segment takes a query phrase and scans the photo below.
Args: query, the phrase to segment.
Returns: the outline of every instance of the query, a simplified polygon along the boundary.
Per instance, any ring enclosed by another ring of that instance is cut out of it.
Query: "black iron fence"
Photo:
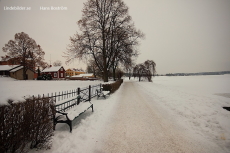
[[[55,103],[56,110],[59,111],[65,111],[71,108],[78,103],[81,102],[92,101],[90,100],[96,96],[97,96],[96,91],[96,89],[101,89],[102,85],[103,84],[100,84],[96,85],[92,85],[94,86],[89,85],[89,87],[82,88],[78,88],[74,90],[65,91],[52,93],[46,96],[52,99]],[[43,93],[43,97],[46,97],[44,94]],[[40,97],[39,95],[38,97]]]

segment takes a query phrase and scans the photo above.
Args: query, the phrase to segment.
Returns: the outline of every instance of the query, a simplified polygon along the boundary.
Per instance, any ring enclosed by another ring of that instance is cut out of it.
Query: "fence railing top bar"
[[[71,99],[65,102],[55,105],[56,107],[64,104],[68,103],[77,99],[77,97],[72,99]]]
[[[84,91],[89,89],[87,88],[83,88],[85,89],[80,89],[80,91]]]
[[[56,92],[49,94],[50,93],[47,94],[49,98],[58,97],[60,96],[72,94],[77,92],[77,89],[72,89],[74,90],[70,90],[64,91]],[[98,84],[96,85],[91,85],[91,88],[98,87],[102,84]],[[88,87],[83,87],[85,88],[80,88],[80,91],[83,91],[88,89]]]

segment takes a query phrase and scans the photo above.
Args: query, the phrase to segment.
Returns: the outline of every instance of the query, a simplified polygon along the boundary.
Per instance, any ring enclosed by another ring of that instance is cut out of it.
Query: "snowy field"
[[[130,80],[126,79],[119,90],[106,99],[93,99],[92,102],[94,105],[94,112],[88,111],[75,120],[73,124],[73,131],[69,134],[69,127],[64,124],[57,124],[53,139],[53,144],[51,150],[33,150],[30,152],[45,152],[50,153],[77,152],[81,153],[90,152],[127,152],[131,149],[134,149],[132,152],[138,152],[133,145],[125,141],[130,141],[127,137],[132,136],[127,134],[140,135],[139,129],[133,130],[134,124],[129,127],[127,123],[136,123],[138,128],[138,123],[132,122],[132,117],[134,114],[119,115],[123,110],[127,111],[131,110],[137,112],[137,116],[141,119],[149,121],[157,119],[160,125],[154,125],[155,130],[160,130],[156,133],[160,133],[162,125],[162,131],[169,131],[169,133],[161,133],[161,135],[143,135],[143,140],[155,141],[153,142],[147,142],[153,146],[158,144],[158,149],[148,150],[152,147],[141,142],[142,146],[135,145],[139,149],[146,145],[148,152],[163,152],[168,149],[172,152],[230,152],[230,112],[221,107],[230,107],[230,75],[221,75],[219,76],[176,76],[169,77],[163,76],[153,78],[153,82],[139,82],[136,80]],[[17,81],[7,78],[0,78],[1,88],[1,103],[4,103],[4,100],[10,97],[14,99],[20,98],[29,94],[39,94],[55,92],[74,89],[78,87],[86,87],[86,86],[100,83],[101,82],[81,81]],[[156,118],[147,117],[141,115],[147,111],[148,106],[151,113],[158,114]],[[131,101],[140,103],[138,110],[134,109],[135,105],[130,105]],[[129,94],[129,90],[139,92],[140,96]],[[179,137],[166,142],[160,140],[168,141],[167,137]],[[122,122],[127,122],[124,126],[115,124]],[[141,129],[152,132],[148,127]],[[128,149],[128,151],[119,149],[121,147]],[[119,116],[123,116],[122,120],[118,120]],[[124,137],[119,135],[126,132]],[[175,145],[182,146],[178,149]],[[144,138],[149,136],[149,139]],[[133,143],[140,143],[135,141]],[[121,110],[124,105],[124,109]],[[179,142],[181,140],[187,140]]]
[[[59,81],[51,80],[53,81],[35,80],[25,80],[27,81],[21,80],[17,80],[7,77],[0,77],[0,86],[1,84],[0,93],[0,104],[6,104],[8,99],[11,99],[16,101],[20,100],[24,100],[24,97],[31,96],[45,95],[57,92],[75,90],[79,87],[82,88],[87,87],[90,85],[96,85],[102,83],[101,81],[79,81],[65,80]]]
[[[140,89],[145,91],[153,100],[152,106],[161,111],[164,117],[178,125],[179,125],[182,131],[185,130],[188,134],[189,138],[195,140],[201,144],[205,145],[205,143],[211,148],[213,152],[230,152],[230,112],[221,107],[230,107],[230,75],[221,75],[219,76],[197,76],[159,77],[155,77],[152,84],[145,82],[138,83]]]

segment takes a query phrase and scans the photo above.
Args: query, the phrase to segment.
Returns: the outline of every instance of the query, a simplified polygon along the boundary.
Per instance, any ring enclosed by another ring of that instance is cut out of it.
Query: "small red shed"
[[[50,67],[46,68],[41,72],[47,74],[51,74],[53,79],[64,79],[65,77],[65,69],[61,66],[58,66],[54,67]]]

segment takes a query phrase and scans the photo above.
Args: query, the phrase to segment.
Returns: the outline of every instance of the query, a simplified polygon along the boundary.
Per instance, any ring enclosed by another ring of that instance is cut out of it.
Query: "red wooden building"
[[[41,73],[50,74],[51,74],[53,79],[64,79],[65,77],[65,69],[61,66],[57,66],[55,67],[49,67],[44,69]]]

